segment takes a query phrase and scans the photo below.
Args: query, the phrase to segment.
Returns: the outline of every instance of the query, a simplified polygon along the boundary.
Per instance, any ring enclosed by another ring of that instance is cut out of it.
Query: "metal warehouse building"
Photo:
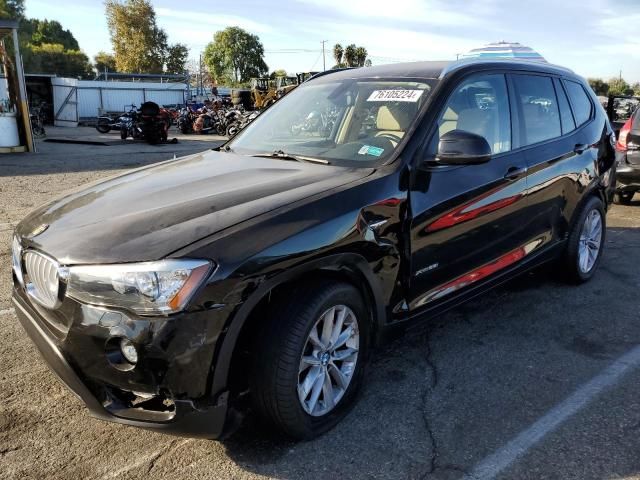
[[[188,87],[187,83],[98,80],[80,80],[73,78],[64,78],[48,75],[37,75],[27,74],[26,80],[30,101],[38,100],[43,101],[52,107],[49,112],[49,116],[56,126],[77,126],[79,122],[93,120],[103,112],[121,112],[129,109],[132,104],[138,106],[146,101],[153,101],[162,106],[171,106],[184,104],[188,94]]]

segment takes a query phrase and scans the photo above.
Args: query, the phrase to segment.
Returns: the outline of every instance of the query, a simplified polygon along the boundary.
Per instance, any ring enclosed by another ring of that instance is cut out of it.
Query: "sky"
[[[217,30],[230,26],[238,26],[260,37],[265,49],[265,58],[270,70],[284,69],[291,73],[323,69],[322,41],[326,40],[326,68],[333,66],[332,49],[334,44],[355,44],[366,48],[374,65],[406,61],[455,59],[456,55],[495,41],[519,42],[540,52],[549,62],[565,66],[586,77],[609,78],[621,74],[629,82],[640,81],[640,37],[632,26],[640,24],[640,0],[469,0],[283,0],[277,1],[259,0],[152,0],[160,27],[165,29],[171,42],[185,43],[190,49],[190,57],[196,59]],[[100,50],[111,51],[102,0],[26,0],[26,16],[57,20],[78,39],[81,49],[91,57]]]

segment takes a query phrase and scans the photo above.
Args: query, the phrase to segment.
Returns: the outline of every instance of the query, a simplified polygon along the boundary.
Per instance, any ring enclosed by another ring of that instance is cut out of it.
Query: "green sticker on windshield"
[[[358,152],[358,154],[363,155],[367,154],[368,155],[376,156],[377,157],[381,156],[385,149],[373,146],[363,145]]]

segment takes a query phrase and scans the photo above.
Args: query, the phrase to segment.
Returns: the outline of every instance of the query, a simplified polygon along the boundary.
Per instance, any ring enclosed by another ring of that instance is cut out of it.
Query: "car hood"
[[[277,208],[362,178],[371,173],[372,169],[356,169],[267,158],[250,157],[227,153],[209,151],[185,158],[135,170],[67,195],[35,210],[18,225],[16,232],[32,246],[54,257],[62,264],[131,262],[159,259],[191,243],[229,227]]]

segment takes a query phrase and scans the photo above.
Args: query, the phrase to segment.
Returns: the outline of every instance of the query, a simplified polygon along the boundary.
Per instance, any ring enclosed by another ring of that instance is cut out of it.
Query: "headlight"
[[[204,260],[189,260],[170,259],[161,261],[132,264],[86,266],[69,267],[65,275],[67,279],[66,295],[84,303],[128,309],[140,315],[169,314],[181,311],[212,269],[212,263]]]

